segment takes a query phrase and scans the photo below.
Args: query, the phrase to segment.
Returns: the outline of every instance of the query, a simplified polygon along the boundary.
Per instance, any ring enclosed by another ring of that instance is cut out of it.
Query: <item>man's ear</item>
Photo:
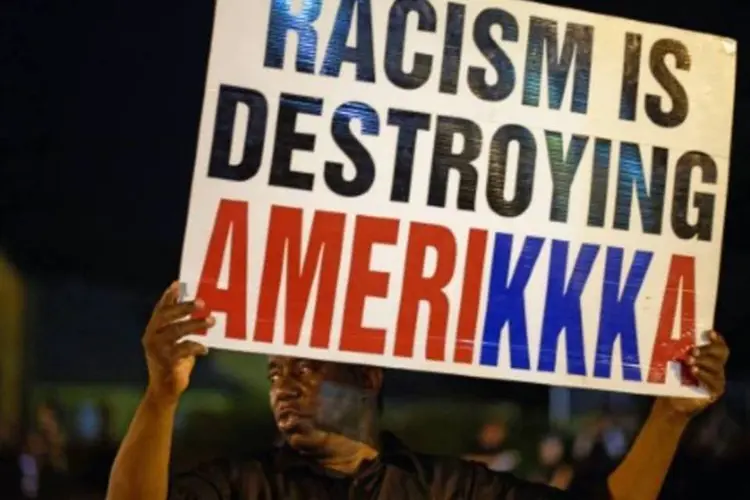
[[[371,391],[376,393],[380,393],[383,385],[383,369],[379,367],[372,367],[368,366],[364,368],[364,382],[365,388]]]

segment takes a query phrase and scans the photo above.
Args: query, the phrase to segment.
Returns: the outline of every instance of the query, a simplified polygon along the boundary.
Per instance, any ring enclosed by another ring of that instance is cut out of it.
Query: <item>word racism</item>
[[[550,238],[543,234],[522,236],[485,229],[525,215],[540,192],[534,182],[551,182],[551,195],[541,228],[552,223],[594,228],[611,237],[613,230],[704,242],[713,241],[716,197],[710,186],[719,183],[716,160],[698,149],[674,157],[667,148],[626,142],[547,129],[540,132],[518,123],[502,123],[488,131],[470,118],[408,109],[408,98],[385,110],[359,100],[329,102],[333,97],[284,92],[271,96],[254,88],[223,81],[214,95],[216,110],[207,175],[214,182],[242,183],[258,179],[262,166],[267,187],[246,198],[220,196],[196,291],[214,311],[226,313],[226,339],[361,354],[382,358],[421,359],[458,365],[499,366],[501,334],[507,331],[511,369],[556,373],[558,344],[563,344],[568,374],[610,379],[615,345],[620,349],[623,380],[663,384],[668,363],[680,358],[696,342],[696,258],[673,254],[663,280],[663,295],[650,356],[642,352],[636,318],[637,300],[654,259],[654,252]],[[556,20],[531,16],[525,41],[519,40],[519,20],[510,11],[491,6],[469,17],[464,4],[448,2],[442,12],[427,0],[392,0],[387,11],[387,29],[372,29],[371,0],[305,1],[294,10],[289,1],[271,0],[263,58],[264,72],[279,71],[337,79],[350,78],[352,85],[386,86],[416,93],[427,90],[450,96],[467,89],[480,107],[519,97],[524,107],[561,110],[568,89],[571,114],[588,114],[595,27],[569,22],[559,34]],[[680,75],[690,70],[691,57],[686,46],[676,39],[662,39],[645,48],[639,33],[626,33],[621,50],[623,61],[618,121],[635,121],[642,106],[650,123],[664,129],[677,128],[688,119],[690,106]],[[309,199],[363,198],[362,210],[391,202],[422,214],[426,206],[460,215],[490,208],[489,216],[470,218],[459,236],[455,224],[412,222],[391,217],[326,210],[322,203],[301,208],[273,201],[278,188],[316,193]],[[294,154],[310,155],[325,132],[349,161],[292,162]],[[373,267],[374,247],[398,245],[405,236],[402,258],[388,271]],[[392,303],[393,316],[378,327],[364,325],[366,302],[371,299]],[[546,287],[535,311],[527,311],[529,277],[537,267],[544,267]],[[642,54],[648,54],[648,70],[668,98],[639,92]],[[387,162],[362,137],[379,137],[390,126],[396,138]],[[602,291],[598,311],[583,311],[581,297],[589,280]],[[465,31],[485,60],[485,66],[464,66]],[[591,168],[588,198],[571,194],[573,183],[582,168]],[[539,346],[529,345],[528,314],[543,315]],[[375,180],[383,175],[391,179],[387,199],[373,201]],[[435,42],[407,50],[407,41],[415,32],[435,37]],[[324,32],[320,20],[323,7],[337,9],[330,33]],[[255,205],[269,214],[265,227],[249,227]],[[246,125],[240,161],[230,161],[232,145]],[[426,342],[417,341],[417,322],[428,306]],[[525,42],[525,60],[514,61],[505,49]],[[595,332],[587,332],[582,318],[593,313],[600,318]],[[570,200],[588,207],[582,221],[574,219]],[[412,186],[428,186],[426,201],[413,199]],[[301,347],[304,320],[312,313],[309,341]],[[250,255],[255,239],[264,238],[265,255]],[[431,159],[424,165],[414,164],[417,151],[431,151]],[[257,286],[258,301],[249,314],[249,287]],[[239,107],[250,108],[247,123],[235,123]],[[587,366],[585,344],[596,343],[592,366]],[[400,297],[389,296],[390,282],[400,280]],[[326,114],[332,110],[332,121],[303,127]],[[459,295],[445,292],[451,282],[461,283]],[[283,328],[277,328],[277,312],[283,307]],[[378,43],[385,49],[382,61],[375,58]],[[348,276],[341,276],[342,259],[348,260]],[[587,149],[593,150],[590,163],[582,160]],[[642,359],[650,359],[650,367],[642,374]],[[256,276],[248,262],[261,262]],[[592,272],[596,262],[602,262],[603,273]],[[539,257],[545,249],[550,257],[546,264]],[[686,372],[681,383],[695,385]],[[623,264],[633,254],[630,268]]]

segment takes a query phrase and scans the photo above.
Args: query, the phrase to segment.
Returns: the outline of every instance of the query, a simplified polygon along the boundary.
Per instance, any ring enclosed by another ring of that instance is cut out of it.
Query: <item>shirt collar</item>
[[[405,446],[401,440],[391,433],[385,432],[380,434],[381,447],[378,457],[375,461],[365,461],[356,475],[367,474],[382,465],[394,466],[412,472],[418,472],[418,460],[414,453]],[[286,470],[298,468],[308,468],[319,474],[333,476],[344,476],[325,469],[312,459],[301,454],[283,442],[277,449],[275,453],[275,466],[281,470]]]

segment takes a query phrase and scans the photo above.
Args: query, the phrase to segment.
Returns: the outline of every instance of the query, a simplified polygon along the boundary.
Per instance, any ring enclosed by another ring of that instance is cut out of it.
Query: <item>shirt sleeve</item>
[[[188,472],[176,475],[170,480],[168,500],[230,500],[232,496],[232,477],[231,464],[223,459],[203,464]]]

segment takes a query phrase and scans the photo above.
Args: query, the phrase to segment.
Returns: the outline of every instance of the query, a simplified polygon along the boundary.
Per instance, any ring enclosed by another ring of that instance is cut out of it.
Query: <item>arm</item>
[[[675,411],[670,406],[667,400],[661,399],[655,403],[649,416],[631,449],[622,462],[608,478],[609,491],[614,500],[648,500],[657,498],[683,432],[689,421],[689,416]]]
[[[127,500],[135,498],[146,500],[163,500],[167,498],[170,454],[176,405],[162,402],[153,395],[147,393],[138,408],[117,454],[110,478],[107,500]]]
[[[685,361],[684,369],[688,368],[700,384],[708,390],[710,397],[698,399],[672,398],[659,398],[655,403],[649,416],[631,450],[621,464],[610,476],[608,482],[612,497],[616,500],[649,500],[657,498],[683,432],[692,417],[722,396],[726,385],[724,368],[729,355],[729,350],[723,338],[718,333],[711,331],[709,335],[709,343],[703,346],[694,348]]]
[[[202,318],[184,319],[204,308],[200,300],[179,303],[179,285],[175,283],[167,289],[157,305],[146,329],[143,340],[149,375],[149,387],[137,410],[116,457],[111,474],[106,500],[167,500],[169,484],[168,474],[175,414],[181,394],[185,391],[197,356],[207,353],[205,347],[193,342],[180,340],[186,335],[203,330],[213,325],[213,318]]]

